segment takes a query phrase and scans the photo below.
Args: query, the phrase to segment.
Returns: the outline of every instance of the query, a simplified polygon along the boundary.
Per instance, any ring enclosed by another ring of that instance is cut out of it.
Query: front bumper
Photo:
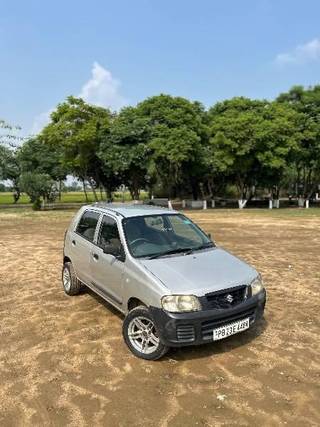
[[[213,342],[213,329],[220,327],[245,318],[250,318],[250,326],[263,316],[266,299],[266,291],[265,290],[232,308],[226,309],[203,310],[198,312],[178,313],[170,313],[160,308],[154,307],[149,307],[162,343],[170,347],[179,347],[191,345],[196,345]]]

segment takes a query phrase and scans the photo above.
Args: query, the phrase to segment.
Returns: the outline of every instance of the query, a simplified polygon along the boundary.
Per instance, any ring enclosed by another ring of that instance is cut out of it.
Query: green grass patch
[[[81,191],[77,192],[63,192],[61,196],[61,203],[85,203],[86,201],[84,192]],[[0,192],[0,205],[5,204],[14,204],[14,200],[11,192]],[[124,201],[131,201],[131,196],[129,192],[125,192],[124,195],[119,192],[113,193],[114,201],[122,201],[124,196]],[[26,204],[30,203],[30,199],[26,194],[22,194],[17,204]],[[88,192],[88,202],[95,202],[94,196],[92,192]],[[147,198],[147,192],[141,192],[141,198],[143,199]],[[100,194],[98,191],[97,195],[100,201]],[[103,199],[106,200],[105,194]],[[58,198],[55,202],[59,202]]]
[[[14,204],[14,200],[11,192],[0,192],[0,205],[3,204]],[[18,202],[19,204],[23,204],[30,203],[30,199],[29,198],[26,194],[22,194]]]

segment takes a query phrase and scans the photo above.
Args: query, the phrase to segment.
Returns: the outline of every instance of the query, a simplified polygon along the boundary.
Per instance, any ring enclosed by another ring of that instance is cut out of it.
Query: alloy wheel
[[[128,336],[131,343],[134,348],[138,351],[144,354],[150,354],[154,352],[158,349],[160,342],[159,338],[155,329],[154,323],[149,319],[145,317],[141,316],[137,316],[132,319],[128,326]]]

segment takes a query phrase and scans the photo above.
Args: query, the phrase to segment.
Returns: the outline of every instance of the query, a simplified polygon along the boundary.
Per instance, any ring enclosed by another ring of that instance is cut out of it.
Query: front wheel
[[[77,278],[71,262],[65,262],[63,266],[62,273],[62,282],[63,288],[66,294],[70,296],[79,294],[81,290],[81,283]]]
[[[147,307],[143,306],[138,306],[129,312],[123,323],[123,334],[125,342],[133,354],[138,357],[148,360],[157,360],[167,353],[168,347],[162,344],[157,332],[152,318]]]

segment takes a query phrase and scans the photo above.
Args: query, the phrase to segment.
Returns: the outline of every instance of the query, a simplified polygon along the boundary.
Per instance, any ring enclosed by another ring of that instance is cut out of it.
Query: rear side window
[[[76,231],[76,232],[85,238],[90,241],[93,241],[94,237],[95,231],[99,217],[99,213],[91,211],[85,211],[80,220],[77,226]]]

